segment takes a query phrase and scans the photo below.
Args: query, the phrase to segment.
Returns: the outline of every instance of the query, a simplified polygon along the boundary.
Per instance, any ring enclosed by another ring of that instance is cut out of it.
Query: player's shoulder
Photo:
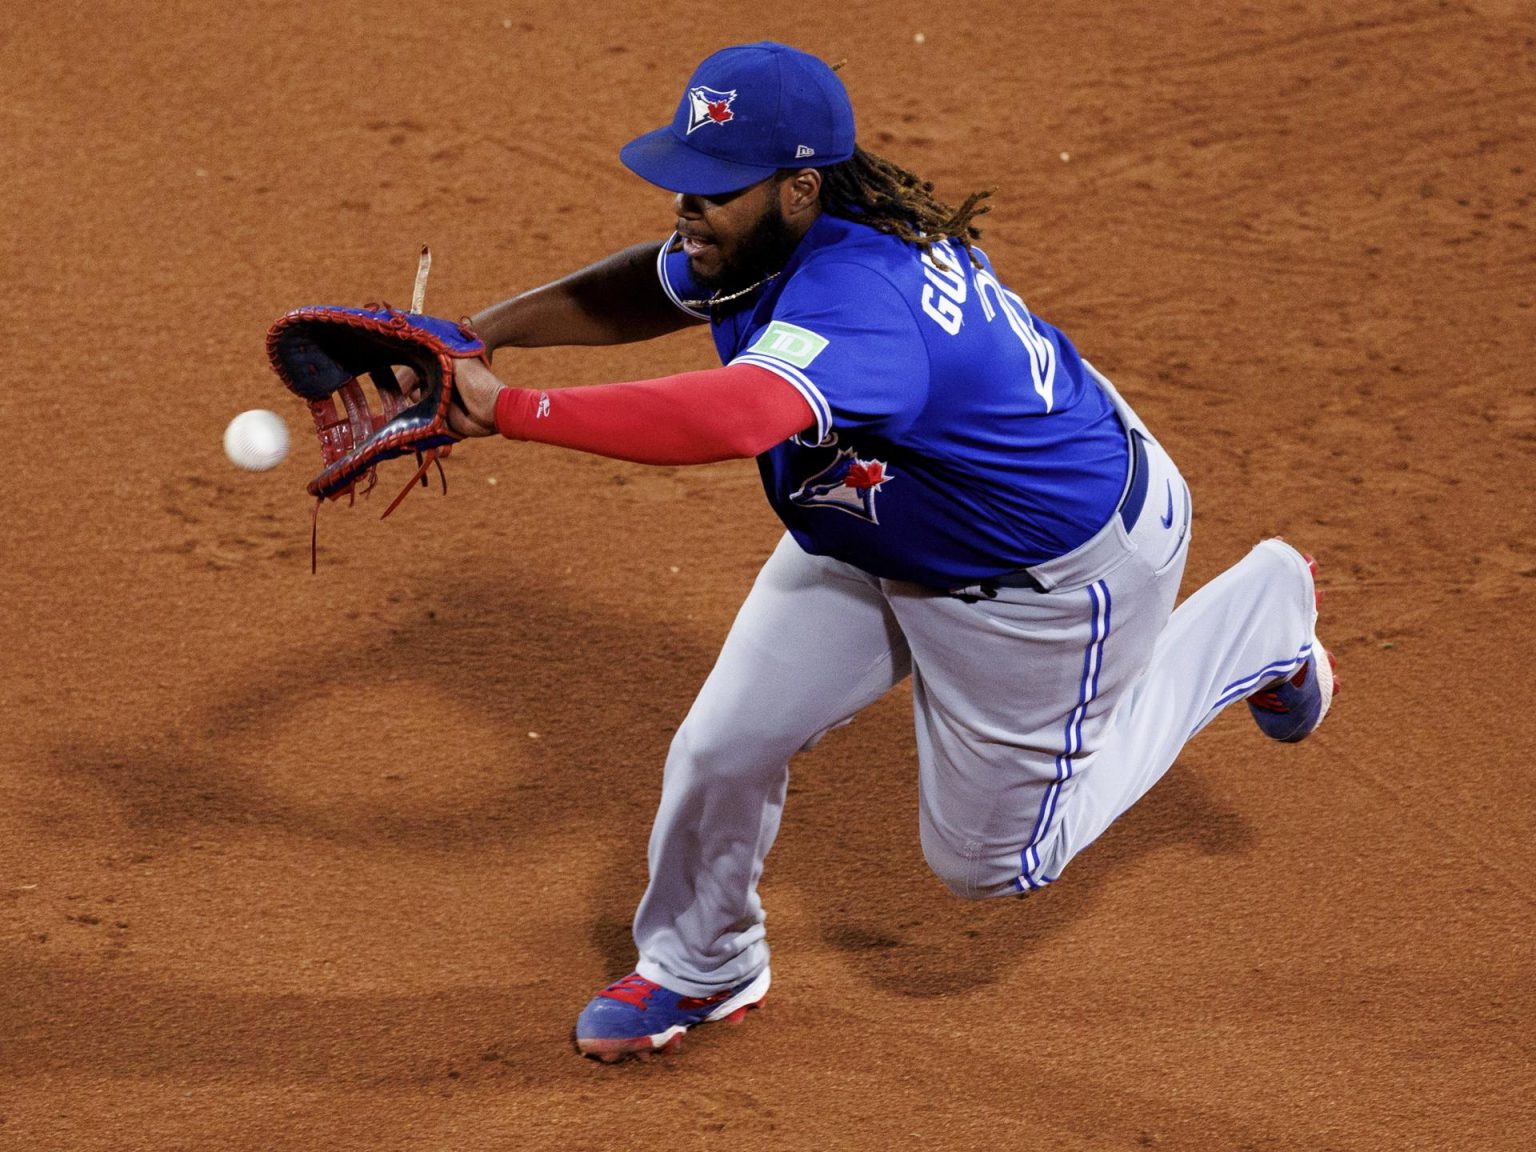
[[[799,290],[834,294],[850,302],[858,300],[863,292],[883,296],[882,285],[890,291],[903,294],[914,277],[920,277],[919,251],[916,247],[864,224],[824,214],[814,225],[791,280]]]
[[[809,257],[812,262],[833,262],[873,267],[893,266],[898,267],[912,262],[918,255],[916,247],[893,235],[856,220],[824,213],[817,220],[808,236],[811,243]]]

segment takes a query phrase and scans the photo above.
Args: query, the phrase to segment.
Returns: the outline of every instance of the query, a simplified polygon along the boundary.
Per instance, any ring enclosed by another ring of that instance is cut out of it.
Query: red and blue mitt
[[[377,483],[377,464],[398,456],[415,455],[418,470],[382,515],[388,516],[419,479],[425,485],[427,468],[447,455],[458,438],[447,423],[448,405],[454,401],[455,364],[471,357],[490,364],[483,343],[466,323],[383,307],[310,306],[289,311],[270,327],[266,344],[271,366],[287,387],[308,403],[318,432],[324,468],[306,487],[316,499],[316,515],[323,500],[354,496],[361,483],[366,494]],[[410,368],[415,382],[408,393],[402,390],[396,367]],[[371,404],[363,379],[372,383],[377,403]]]

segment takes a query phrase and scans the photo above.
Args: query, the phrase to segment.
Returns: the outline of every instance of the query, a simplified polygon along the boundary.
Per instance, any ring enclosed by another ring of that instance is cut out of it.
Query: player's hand
[[[447,413],[449,427],[455,434],[465,437],[481,437],[496,433],[495,415],[497,399],[505,386],[495,374],[479,360],[465,359],[457,364],[453,393]]]
[[[413,404],[421,400],[421,381],[414,369],[406,366],[395,366],[393,370],[400,393],[407,404]]]

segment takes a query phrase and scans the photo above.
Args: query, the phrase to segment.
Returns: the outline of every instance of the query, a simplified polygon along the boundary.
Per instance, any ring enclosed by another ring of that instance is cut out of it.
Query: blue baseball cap
[[[823,167],[849,159],[854,153],[855,129],[852,108],[845,88],[831,68],[818,58],[777,42],[765,41],[722,49],[704,60],[693,73],[671,124],[633,139],[620,150],[621,162],[646,181],[673,192],[708,196],[737,191],[769,177],[780,168]]]

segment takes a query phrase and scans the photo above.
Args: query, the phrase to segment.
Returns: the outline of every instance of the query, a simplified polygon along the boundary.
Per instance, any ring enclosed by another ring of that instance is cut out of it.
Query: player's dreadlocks
[[[852,158],[822,169],[821,207],[831,215],[856,220],[929,252],[935,242],[950,238],[960,244],[979,268],[970,244],[982,234],[972,221],[991,209],[982,202],[993,194],[991,189],[974,192],[956,209],[932,196],[933,184],[892,162],[856,147]]]

